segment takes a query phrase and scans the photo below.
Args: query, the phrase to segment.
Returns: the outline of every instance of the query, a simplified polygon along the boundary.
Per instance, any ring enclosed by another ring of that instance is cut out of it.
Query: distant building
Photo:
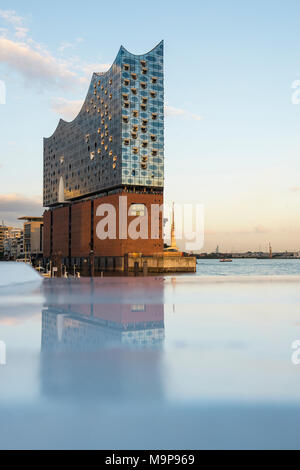
[[[42,257],[43,253],[43,217],[29,217],[25,216],[18,219],[24,221],[24,227],[23,231],[24,235],[24,248],[23,246],[24,253],[24,257],[33,260]]]
[[[4,251],[3,250],[4,259],[9,260],[15,260],[23,256],[23,233],[22,229],[18,228],[10,228],[6,233],[3,243],[3,247]]]
[[[4,257],[4,241],[6,237],[10,230],[12,230],[12,227],[5,226],[3,222],[1,226],[0,224],[0,259]]]

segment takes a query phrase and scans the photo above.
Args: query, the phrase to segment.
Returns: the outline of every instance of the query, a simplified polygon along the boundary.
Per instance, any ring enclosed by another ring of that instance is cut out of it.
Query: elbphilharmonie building
[[[135,216],[149,215],[149,222],[151,226],[151,209],[154,203],[160,207],[163,203],[164,175],[164,46],[162,42],[149,52],[141,55],[129,53],[122,45],[113,64],[107,72],[93,74],[87,95],[79,114],[71,123],[61,119],[52,137],[44,138],[44,171],[43,204],[46,209],[44,213],[44,261],[72,267],[84,266],[92,255],[99,270],[109,267],[124,270],[124,257],[130,253],[138,253],[142,255],[150,255],[163,252],[162,214],[159,218],[159,235],[154,238],[140,239],[126,239],[118,236],[114,239],[100,239],[97,235],[97,224],[100,220],[98,208],[101,203],[114,205],[118,221],[120,197],[126,196],[129,221]]]

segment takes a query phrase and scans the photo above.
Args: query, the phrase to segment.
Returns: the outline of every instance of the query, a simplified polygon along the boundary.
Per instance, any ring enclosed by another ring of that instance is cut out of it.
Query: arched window
[[[129,212],[129,216],[145,216],[146,212],[146,206],[143,204],[132,204],[130,207]]]

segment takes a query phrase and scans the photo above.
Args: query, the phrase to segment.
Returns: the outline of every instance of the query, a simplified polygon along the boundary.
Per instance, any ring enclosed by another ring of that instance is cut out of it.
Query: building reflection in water
[[[42,342],[41,369],[43,393],[47,395],[66,396],[71,399],[101,397],[111,401],[115,398],[127,400],[134,399],[144,401],[163,397],[162,380],[162,363],[164,336],[164,301],[163,297],[164,281],[160,278],[104,278],[106,279],[54,280],[45,284],[46,303],[42,313]]]

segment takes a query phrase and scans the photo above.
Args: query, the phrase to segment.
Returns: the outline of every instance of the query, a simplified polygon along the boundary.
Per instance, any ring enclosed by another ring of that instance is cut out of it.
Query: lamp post
[[[90,277],[94,278],[94,251],[92,245],[92,243],[89,243],[90,250],[89,257],[89,271]]]

